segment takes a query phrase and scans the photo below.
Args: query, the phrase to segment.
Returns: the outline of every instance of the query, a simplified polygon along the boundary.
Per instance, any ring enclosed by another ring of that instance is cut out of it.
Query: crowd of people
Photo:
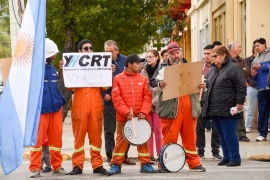
[[[169,82],[164,79],[164,69],[169,66],[181,65],[189,62],[183,56],[183,52],[178,43],[174,42],[168,43],[167,48],[159,52],[154,49],[147,50],[146,57],[141,59],[137,54],[131,54],[127,56],[120,54],[118,45],[115,41],[109,40],[104,43],[104,51],[112,53],[112,87],[83,87],[77,88],[67,87],[74,92],[71,111],[72,128],[74,139],[74,152],[72,156],[72,170],[68,173],[61,167],[62,159],[61,153],[62,141],[62,111],[65,100],[57,88],[58,76],[56,71],[51,63],[56,57],[59,52],[57,45],[50,39],[46,37],[44,87],[42,109],[36,145],[31,148],[30,159],[30,178],[40,177],[40,172],[49,172],[53,175],[77,175],[83,173],[85,157],[84,145],[86,133],[88,135],[93,173],[105,175],[112,175],[121,173],[122,163],[132,165],[137,164],[128,158],[129,143],[123,134],[123,128],[128,121],[134,121],[134,117],[148,121],[152,129],[150,140],[137,147],[141,173],[161,173],[172,172],[162,164],[161,152],[166,145],[177,144],[180,135],[189,171],[205,172],[206,168],[202,166],[201,160],[205,158],[205,129],[208,121],[212,129],[211,138],[212,158],[220,161],[216,165],[231,167],[242,165],[239,150],[239,141],[249,142],[251,140],[245,135],[252,130],[252,118],[257,119],[254,115],[257,101],[258,103],[258,136],[255,141],[266,141],[268,130],[270,99],[270,85],[267,79],[270,66],[270,50],[266,45],[266,40],[262,38],[257,39],[253,42],[252,55],[246,59],[240,57],[242,49],[240,42],[236,41],[230,42],[227,48],[217,41],[204,47],[204,54],[202,72],[204,79],[197,87],[203,91],[201,99],[198,93],[186,95],[168,100],[162,102],[163,90]],[[78,53],[92,53],[94,48],[91,40],[83,39],[77,44]],[[106,170],[103,166],[103,161],[101,156],[102,128],[104,129],[105,150],[110,169]],[[154,163],[158,163],[158,170],[151,167]],[[243,113],[245,101],[247,108]],[[222,150],[222,157],[220,153],[220,146]],[[63,61],[59,67],[63,67]],[[43,170],[43,162],[46,166]]]

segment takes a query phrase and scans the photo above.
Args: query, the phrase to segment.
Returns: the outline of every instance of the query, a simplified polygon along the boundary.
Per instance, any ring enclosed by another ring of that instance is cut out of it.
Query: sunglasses
[[[212,58],[216,58],[220,55],[214,54],[216,55],[212,55]]]
[[[95,49],[91,46],[88,47],[88,46],[81,48],[85,50],[86,51]]]

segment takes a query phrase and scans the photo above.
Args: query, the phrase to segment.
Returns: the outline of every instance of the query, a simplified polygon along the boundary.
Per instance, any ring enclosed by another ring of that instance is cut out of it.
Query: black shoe
[[[241,162],[237,162],[231,161],[225,166],[229,167],[240,166],[241,164]]]
[[[172,173],[165,168],[160,167],[160,168],[157,169],[157,172],[160,173]]]
[[[216,160],[221,160],[222,158],[223,157],[218,154],[213,154],[213,158]]]
[[[106,169],[103,168],[103,166],[101,166],[93,170],[93,173],[98,173],[103,175],[107,175],[108,174]]]
[[[75,175],[82,174],[82,169],[81,169],[77,166],[75,166],[72,171],[71,171],[66,175]]]
[[[240,137],[239,136],[239,141],[248,142],[250,142],[250,139],[248,137],[244,136]]]
[[[46,167],[41,171],[44,173],[51,172],[52,170],[52,168],[50,167]]]
[[[200,166],[197,166],[191,169],[189,169],[189,171],[200,172],[204,172],[207,170],[203,167],[201,166],[203,165],[198,165]]]
[[[217,165],[219,166],[223,166],[228,164],[229,162],[229,160],[224,160],[224,159],[220,161]]]
[[[198,154],[200,157],[200,159],[205,159],[204,153],[198,153]]]
[[[130,159],[128,158],[127,157],[123,163],[127,165],[136,165],[136,163]]]

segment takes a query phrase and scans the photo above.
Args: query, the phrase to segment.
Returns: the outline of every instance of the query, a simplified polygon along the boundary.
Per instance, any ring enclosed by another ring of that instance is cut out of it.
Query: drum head
[[[162,168],[166,168],[168,171],[172,172],[176,172],[180,170],[184,167],[186,159],[185,152],[183,148],[178,144],[167,144],[161,149],[160,156],[160,161]]]
[[[147,142],[149,139],[152,133],[152,129],[148,121],[144,119],[142,119],[138,120],[138,117],[135,117],[134,120],[134,122],[136,130],[136,138],[133,130],[132,121],[132,120],[127,121],[124,126],[123,129],[123,135],[124,137],[130,144],[138,146],[143,144]]]

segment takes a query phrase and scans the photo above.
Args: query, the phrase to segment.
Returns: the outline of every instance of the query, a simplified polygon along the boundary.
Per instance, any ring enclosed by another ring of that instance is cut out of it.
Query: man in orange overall
[[[105,175],[108,173],[102,166],[103,162],[101,154],[101,149],[102,141],[101,137],[102,133],[102,111],[103,113],[102,97],[100,91],[100,87],[83,87],[81,88],[74,88],[74,98],[72,104],[71,114],[72,122],[72,127],[74,138],[74,152],[72,156],[72,164],[73,170],[67,174],[72,175],[82,174],[83,166],[85,160],[85,156],[84,145],[86,133],[88,133],[88,137],[90,146],[91,162],[93,170],[93,173],[97,173]],[[79,52],[83,53],[88,52],[88,53],[93,51],[92,43],[89,40],[85,39],[79,42],[77,47]]]
[[[162,96],[161,93],[159,100],[159,107],[158,112],[161,119],[163,139],[162,146],[171,143],[177,143],[179,133],[181,135],[182,143],[184,149],[186,154],[187,163],[189,167],[190,171],[204,172],[206,169],[202,166],[200,162],[200,158],[196,150],[196,124],[197,118],[200,113],[200,109],[195,107],[200,107],[198,99],[194,95],[188,95],[161,102]],[[150,84],[153,88],[158,86],[164,88],[167,84],[163,81],[164,77],[164,67],[169,66],[180,64],[184,62],[182,55],[182,51],[179,47],[178,43],[172,41],[168,46],[169,59],[168,62],[162,63],[160,68],[156,70],[156,71],[151,80]],[[169,172],[165,169],[159,168],[158,172]]]
[[[42,163],[41,159],[42,155],[42,144],[45,138],[48,137],[48,144],[50,152],[51,161],[52,169],[52,175],[61,175],[66,174],[65,170],[61,167],[62,159],[61,151],[62,145],[62,106],[64,105],[65,101],[64,97],[60,93],[57,86],[58,79],[56,70],[51,63],[55,58],[59,51],[57,45],[53,41],[46,37],[45,42],[45,56],[46,60],[44,78],[44,83],[42,105],[36,145],[31,147],[30,158],[30,164],[29,168],[31,172],[30,178],[35,178],[40,176],[40,174]]]
[[[148,79],[137,72],[141,71],[141,63],[144,59],[140,59],[136,54],[132,54],[127,56],[125,64],[126,64],[126,69],[121,73],[115,76],[113,80],[112,95],[112,99],[116,110],[117,128],[117,132],[116,145],[113,151],[113,155],[112,159],[110,163],[111,165],[108,175],[111,175],[121,173],[121,166],[125,158],[125,153],[128,147],[128,142],[124,139],[123,135],[122,130],[127,120],[131,120],[133,116],[137,116],[140,119],[148,119],[148,115],[151,111],[152,103],[151,93],[148,87]],[[156,173],[156,171],[150,164],[150,155],[147,142],[141,146],[137,146],[138,156],[141,166],[140,173]],[[131,112],[131,107],[132,109],[133,112]]]

